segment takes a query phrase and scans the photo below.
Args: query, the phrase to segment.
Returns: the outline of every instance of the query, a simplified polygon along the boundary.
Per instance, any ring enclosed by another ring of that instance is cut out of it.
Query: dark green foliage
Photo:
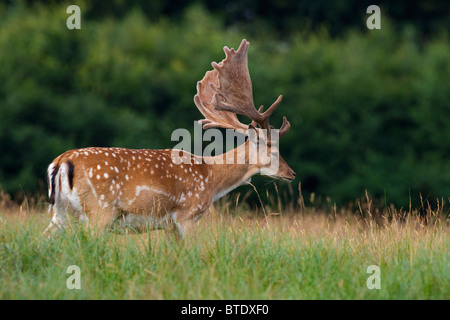
[[[169,17],[174,20],[180,19],[186,10],[194,3],[205,7],[217,17],[221,18],[226,26],[237,27],[253,35],[267,33],[279,36],[291,35],[301,31],[320,30],[324,25],[332,35],[341,35],[350,29],[367,30],[361,21],[367,17],[366,10],[368,6],[375,4],[380,7],[384,16],[388,16],[396,22],[394,28],[399,31],[413,24],[422,36],[428,36],[448,28],[450,24],[450,7],[442,0],[399,0],[395,1],[381,0],[375,2],[371,0],[339,0],[333,1],[301,0],[262,0],[258,1],[250,0],[174,0],[170,1],[162,0],[107,0],[73,0],[67,2],[67,6],[71,4],[77,4],[83,7],[84,17],[89,20],[111,17],[124,18],[131,9],[140,9],[148,19],[153,21],[158,20],[163,16]],[[61,4],[61,0],[7,0],[6,2],[12,4],[26,4],[30,5],[43,4],[50,5]]]
[[[202,117],[193,104],[196,83],[211,68],[210,62],[224,58],[223,46],[237,47],[243,37],[250,39],[249,65],[254,87],[255,104],[270,105],[280,93],[284,95],[283,103],[274,116],[273,124],[280,126],[282,114],[292,122],[292,129],[281,142],[283,156],[296,172],[304,191],[324,195],[339,203],[357,198],[367,189],[372,196],[407,207],[410,196],[417,200],[419,192],[425,197],[448,197],[450,193],[450,83],[450,54],[447,34],[434,34],[424,42],[425,27],[418,25],[400,27],[383,16],[382,30],[370,31],[365,30],[364,9],[358,17],[358,31],[323,31],[305,32],[297,25],[281,38],[278,31],[290,28],[289,15],[280,21],[280,29],[274,27],[276,18],[259,14],[255,23],[234,24],[218,12],[217,4],[206,2],[213,14],[196,5],[188,5],[181,1],[180,9],[172,12],[161,3],[144,1],[159,9],[146,8],[142,2],[121,11],[117,1],[102,16],[95,2],[80,2],[88,8],[80,30],[69,31],[66,27],[65,5],[0,6],[0,186],[8,192],[45,190],[45,169],[53,158],[68,149],[90,146],[120,146],[134,148],[164,148],[176,145],[170,139],[173,130],[182,127],[192,131],[194,121]],[[147,14],[152,10],[166,14],[154,16]]]

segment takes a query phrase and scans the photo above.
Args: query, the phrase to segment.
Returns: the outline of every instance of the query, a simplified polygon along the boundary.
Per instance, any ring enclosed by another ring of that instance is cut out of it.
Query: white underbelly
[[[162,217],[157,217],[146,215],[141,215],[128,213],[124,214],[115,221],[113,227],[116,227],[128,229],[138,232],[143,232],[155,230],[166,229],[168,225],[169,215]]]

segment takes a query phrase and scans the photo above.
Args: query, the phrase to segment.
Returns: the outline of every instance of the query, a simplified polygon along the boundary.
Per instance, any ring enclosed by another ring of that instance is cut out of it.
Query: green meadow
[[[177,242],[162,231],[156,231],[140,234],[103,232],[74,223],[64,231],[49,239],[41,235],[52,216],[39,206],[32,208],[19,207],[3,209],[0,214],[0,299],[450,299],[450,269],[449,262],[448,222],[442,211],[406,212],[392,209],[378,217],[365,206],[358,215],[338,209],[328,213],[319,209],[304,207],[292,212],[277,212],[266,209],[264,214],[257,214],[241,205],[235,205],[222,201],[203,217],[183,242]],[[371,264],[379,267],[380,289],[369,289],[366,282],[374,274],[366,270]],[[77,265],[80,271],[80,289],[69,289],[73,273],[67,267]]]

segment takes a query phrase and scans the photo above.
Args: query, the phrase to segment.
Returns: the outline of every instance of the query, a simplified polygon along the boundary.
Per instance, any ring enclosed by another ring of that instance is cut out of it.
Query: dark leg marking
[[[54,205],[55,203],[55,191],[56,193],[55,186],[55,180],[57,173],[59,169],[59,165],[55,165],[51,173],[50,181],[51,185],[51,190],[50,199],[49,201],[51,205]]]
[[[67,161],[68,169],[68,174],[69,184],[71,191],[73,188],[74,170],[74,165],[72,161],[70,160]]]

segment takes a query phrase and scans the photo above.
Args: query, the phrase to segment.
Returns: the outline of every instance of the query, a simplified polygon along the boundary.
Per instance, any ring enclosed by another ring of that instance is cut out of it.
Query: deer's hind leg
[[[44,230],[43,235],[47,236],[51,236],[52,235],[58,230],[64,230],[68,222],[68,215],[66,211],[62,209],[57,206],[51,206],[49,210],[53,210],[53,216],[47,228]]]

